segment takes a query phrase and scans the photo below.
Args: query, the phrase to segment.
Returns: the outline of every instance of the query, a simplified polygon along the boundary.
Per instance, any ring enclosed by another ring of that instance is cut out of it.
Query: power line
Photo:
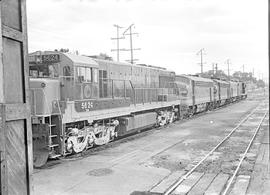
[[[113,26],[116,27],[117,31],[116,29],[116,38],[111,38],[111,40],[116,40],[117,44],[117,49],[113,49],[110,51],[116,51],[117,53],[117,60],[119,63],[119,54],[121,50],[119,48],[119,41],[120,39],[124,39],[126,37],[119,37],[119,29],[124,28],[119,26],[119,25],[114,24]]]
[[[135,24],[131,24],[124,32],[123,34],[124,36],[126,35],[130,36],[130,48],[129,50],[127,49],[124,51],[130,51],[130,63],[133,64],[135,60],[134,61],[133,55],[133,51],[136,50],[140,50],[140,48],[133,48],[133,41],[132,39],[133,35],[137,34],[138,36],[138,33],[136,33],[132,32],[132,28],[134,25]],[[129,32],[129,33],[126,32],[130,31]]]

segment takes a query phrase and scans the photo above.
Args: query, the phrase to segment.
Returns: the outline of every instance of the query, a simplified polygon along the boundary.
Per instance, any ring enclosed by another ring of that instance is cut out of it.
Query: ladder
[[[64,125],[61,121],[61,132],[60,136],[61,140],[60,141],[62,140],[61,147],[62,147],[61,149],[59,148],[60,151],[62,151],[62,155],[65,156],[71,154],[71,152],[67,152],[65,148],[66,148],[65,143],[66,136],[65,127],[66,129],[65,123]],[[59,113],[59,116],[62,122],[63,115],[62,117],[62,112],[60,107],[60,103],[59,100],[56,100]],[[60,124],[59,127],[60,129]]]
[[[47,123],[49,128],[48,141],[48,145],[50,153],[49,156],[51,158],[56,158],[61,156],[60,143],[60,139],[59,122],[59,115],[50,115],[46,117],[45,118],[45,123]]]

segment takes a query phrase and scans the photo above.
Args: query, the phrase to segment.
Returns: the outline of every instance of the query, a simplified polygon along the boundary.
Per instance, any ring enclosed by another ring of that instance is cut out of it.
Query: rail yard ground
[[[35,170],[34,177],[34,194],[38,195],[45,194],[91,194],[96,195],[161,194],[186,173],[222,140],[241,120],[257,107],[258,115],[253,115],[227,142],[211,155],[177,188],[173,194],[219,194],[236,168],[242,153],[244,152],[254,128],[262,116],[268,109],[268,95],[263,90],[249,95],[248,99],[195,117],[188,120],[178,121],[164,128],[156,129],[145,132],[117,141],[106,146],[86,153],[54,162],[44,168]],[[250,149],[239,170],[234,187],[229,194],[270,194],[269,153],[269,115],[267,114]]]

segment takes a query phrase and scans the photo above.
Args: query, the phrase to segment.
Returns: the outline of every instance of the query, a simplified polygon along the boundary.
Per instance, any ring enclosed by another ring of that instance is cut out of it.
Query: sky
[[[174,71],[178,74],[194,74],[200,72],[200,56],[196,54],[204,47],[205,53],[203,57],[205,71],[212,69],[212,63],[218,63],[218,69],[223,70],[227,73],[226,59],[230,59],[230,73],[237,71],[253,72],[257,78],[268,79],[268,19],[267,0],[45,0],[27,0],[28,32],[29,52],[40,50],[52,50],[62,48],[68,48],[73,52],[77,51],[82,55],[97,55],[101,53],[105,53],[117,60],[116,53],[110,50],[116,48],[116,41],[110,39],[116,37],[116,28],[112,25],[116,24],[124,28],[120,29],[121,35],[130,25],[134,24],[133,32],[139,33],[133,36],[133,48],[141,48],[133,52],[138,63],[160,66]],[[129,35],[120,40],[120,48],[129,49]],[[123,50],[120,54],[120,61],[130,60],[130,52]]]

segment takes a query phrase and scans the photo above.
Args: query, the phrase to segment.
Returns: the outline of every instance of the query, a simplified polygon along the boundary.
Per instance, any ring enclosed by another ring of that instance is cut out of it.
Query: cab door
[[[99,70],[99,96],[100,98],[104,98],[108,97],[108,81],[109,83],[108,78],[107,71],[105,70]]]

